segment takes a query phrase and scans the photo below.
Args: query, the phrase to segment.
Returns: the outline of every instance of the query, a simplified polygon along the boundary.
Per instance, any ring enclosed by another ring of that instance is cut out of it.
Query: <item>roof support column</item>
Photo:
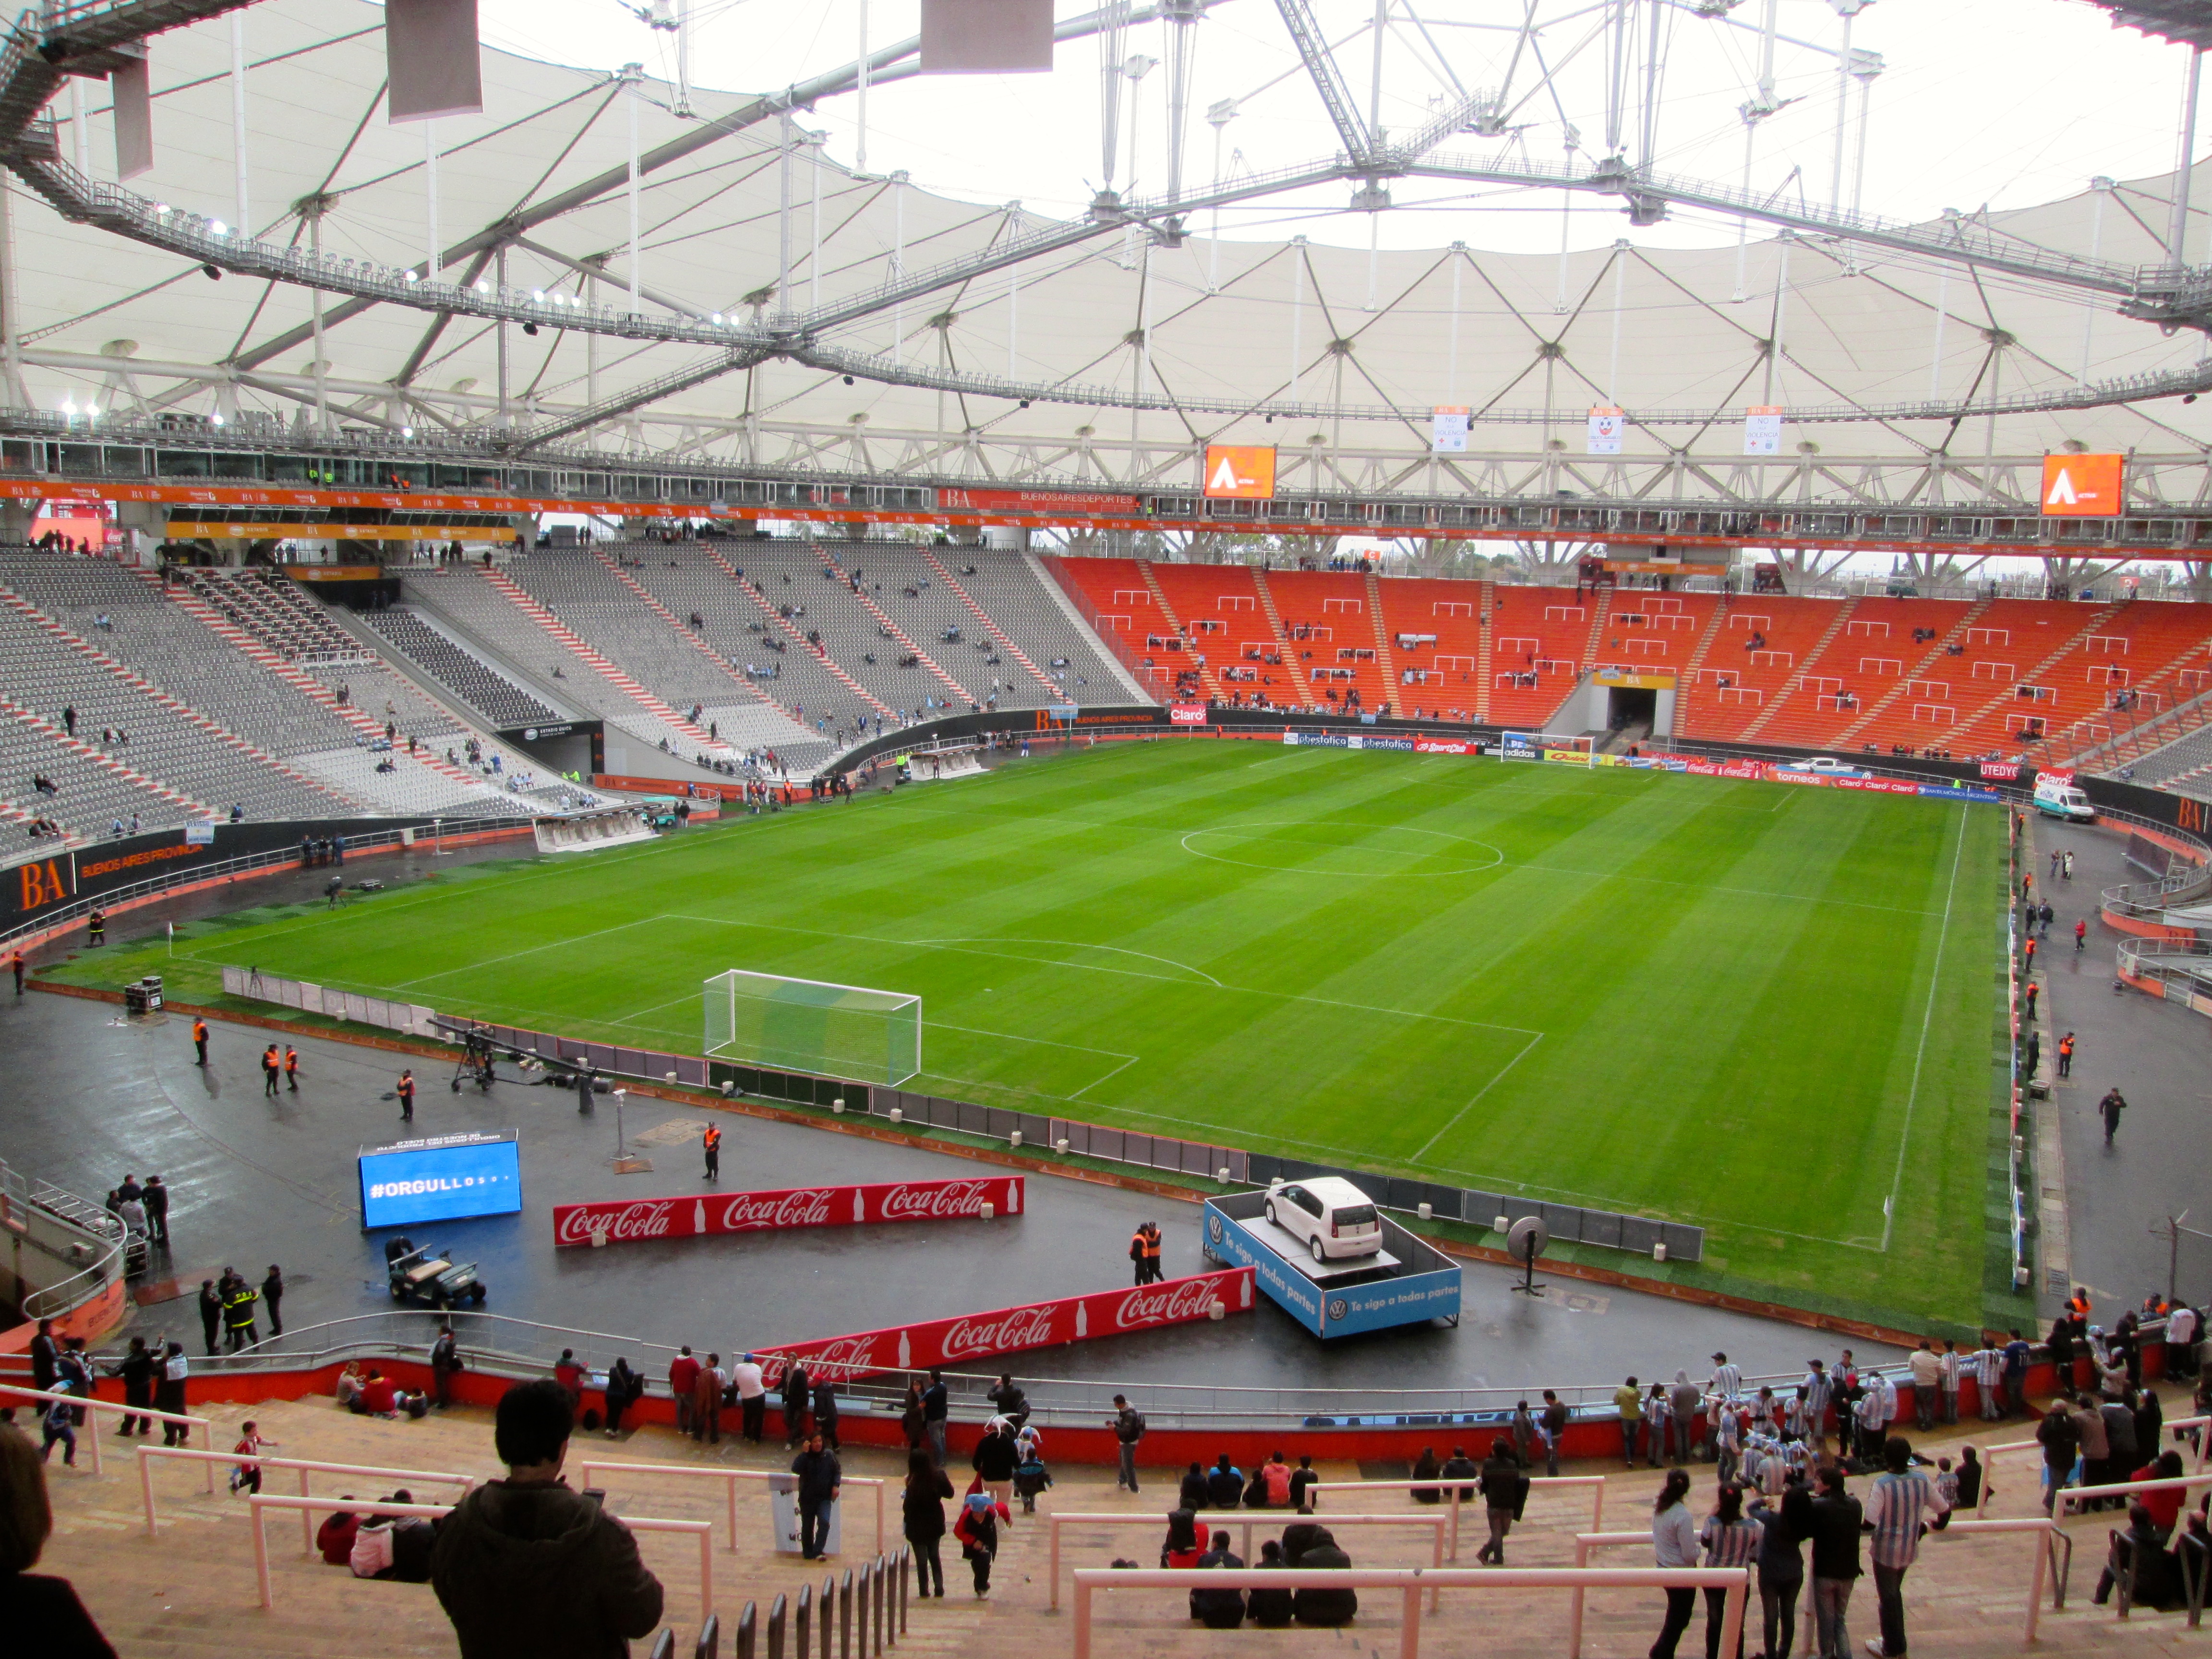
[[[240,9],[230,14],[231,82],[234,161],[235,222],[240,237],[252,236],[250,210],[246,86],[245,13]]]
[[[2176,266],[2185,264],[2194,148],[2203,52],[2200,47],[2191,50],[2185,84],[2179,139],[2179,156],[2175,177],[2174,195],[2169,226],[2166,250],[2169,262]]]

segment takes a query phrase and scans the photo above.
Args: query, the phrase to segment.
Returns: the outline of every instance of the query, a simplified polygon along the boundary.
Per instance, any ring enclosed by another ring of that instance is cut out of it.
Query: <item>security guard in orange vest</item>
[[[2070,1078],[2070,1069],[2075,1045],[2075,1034],[2069,1030],[2062,1038],[2057,1046],[2058,1065],[2057,1076],[2062,1079]]]
[[[196,1016],[192,1023],[191,1036],[197,1052],[196,1064],[203,1067],[206,1066],[209,1035],[209,1029],[204,1018]]]
[[[295,1048],[288,1044],[284,1048],[283,1067],[289,1091],[298,1092],[297,1078],[299,1057]]]
[[[402,1108],[402,1121],[411,1121],[416,1096],[416,1086],[410,1068],[403,1071],[397,1086],[397,1095]]]
[[[266,1047],[261,1059],[261,1066],[264,1078],[264,1097],[274,1097],[277,1092],[281,1066],[281,1057],[278,1045],[272,1042]]]
[[[716,1126],[709,1123],[702,1135],[702,1148],[704,1158],[704,1180],[712,1181],[719,1179],[719,1152],[723,1132]]]
[[[1134,1267],[1134,1284],[1139,1286],[1158,1280],[1162,1277],[1161,1266],[1162,1238],[1156,1223],[1147,1220],[1133,1233],[1129,1248],[1129,1256]]]

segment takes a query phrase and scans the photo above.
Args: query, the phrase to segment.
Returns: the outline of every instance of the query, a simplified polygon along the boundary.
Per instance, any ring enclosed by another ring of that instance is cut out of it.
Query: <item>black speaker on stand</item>
[[[1535,1285],[1533,1280],[1534,1263],[1549,1244],[1548,1228],[1541,1218],[1531,1216],[1523,1218],[1513,1223],[1508,1233],[1507,1246],[1509,1254],[1525,1267],[1523,1282],[1510,1286],[1513,1291],[1534,1297],[1543,1293],[1547,1286]]]

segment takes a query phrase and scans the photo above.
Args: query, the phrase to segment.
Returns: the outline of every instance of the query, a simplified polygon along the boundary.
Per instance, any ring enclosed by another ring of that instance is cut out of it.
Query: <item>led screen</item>
[[[513,1133],[495,1135],[467,1133],[406,1141],[362,1151],[358,1159],[363,1228],[403,1227],[428,1222],[520,1212],[521,1198],[518,1144]]]

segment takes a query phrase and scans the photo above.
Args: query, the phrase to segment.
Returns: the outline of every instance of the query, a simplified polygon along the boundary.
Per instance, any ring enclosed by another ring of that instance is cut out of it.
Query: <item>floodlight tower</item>
[[[1853,20],[1872,0],[1828,0],[1842,21],[1842,44],[1838,55],[1837,104],[1830,199],[1832,206],[1840,211],[1843,203],[1843,183],[1850,84],[1854,55],[1850,42]]]

